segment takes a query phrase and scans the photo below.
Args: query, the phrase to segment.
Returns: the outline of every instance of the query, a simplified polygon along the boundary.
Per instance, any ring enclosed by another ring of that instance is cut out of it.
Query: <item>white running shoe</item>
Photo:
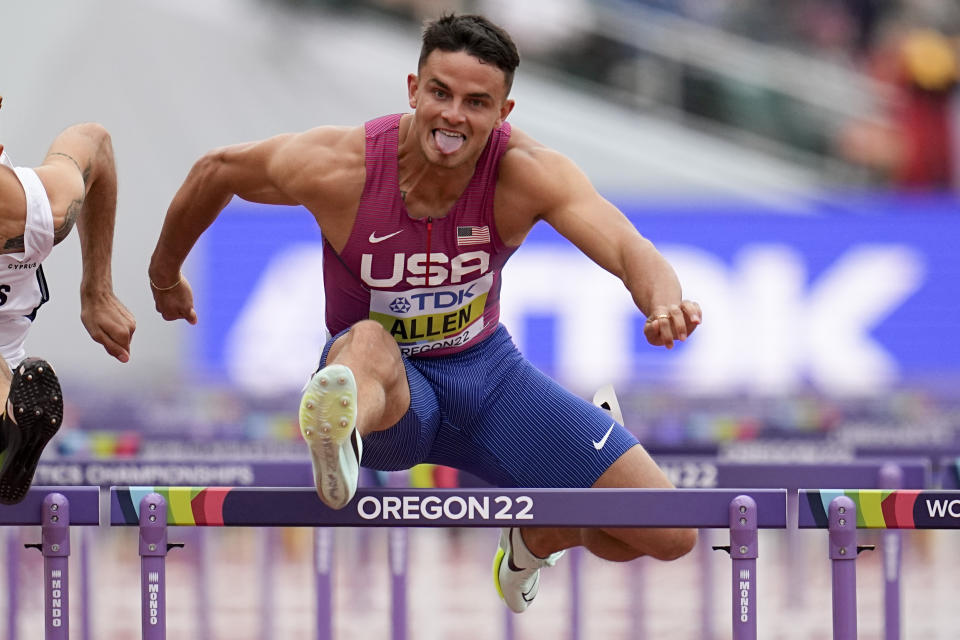
[[[310,450],[316,489],[321,500],[330,508],[341,509],[354,497],[357,488],[362,447],[362,442],[355,429],[357,412],[357,389],[353,374],[346,366],[335,364],[325,367],[314,374],[306,386],[300,403],[299,420],[301,432]]]
[[[539,576],[541,568],[555,565],[565,551],[560,551],[552,554],[546,558],[540,558],[532,554],[524,544],[519,528],[503,528],[501,532],[498,549],[493,563],[493,576],[497,592],[510,609],[516,613],[523,613],[533,601],[539,591]]]

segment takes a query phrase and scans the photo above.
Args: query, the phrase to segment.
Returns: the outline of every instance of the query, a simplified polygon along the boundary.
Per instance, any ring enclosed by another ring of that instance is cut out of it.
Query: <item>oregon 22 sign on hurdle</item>
[[[321,503],[313,488],[115,487],[111,489],[111,524],[140,526],[142,626],[144,640],[165,639],[165,584],[166,526],[310,526],[324,528],[331,526],[388,526],[395,530],[410,526],[451,526],[502,527],[506,525],[596,527],[684,527],[729,528],[732,584],[732,621],[735,640],[756,640],[758,528],[784,528],[786,524],[786,490],[777,489],[740,490],[720,489],[606,489],[361,490],[345,508],[333,511]],[[330,595],[331,538],[318,538],[316,554],[318,610],[331,613]],[[394,608],[393,640],[406,640],[405,602],[405,581],[393,580],[394,601],[405,605]],[[327,640],[332,637],[330,615],[318,616],[318,639]],[[391,566],[405,566],[405,560],[391,555]],[[390,544],[390,554],[394,554],[398,545]]]

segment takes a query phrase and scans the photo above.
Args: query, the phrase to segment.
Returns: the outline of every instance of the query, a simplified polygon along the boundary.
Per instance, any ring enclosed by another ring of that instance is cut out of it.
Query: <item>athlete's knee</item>
[[[393,383],[405,377],[405,371],[398,346],[388,332],[377,322],[370,320],[364,320],[354,324],[342,338],[332,346],[326,362],[343,362],[356,369],[363,369],[389,387]]]
[[[649,554],[659,560],[668,561],[675,560],[688,554],[695,546],[697,542],[698,536],[696,529],[670,529],[668,530],[663,530],[656,543],[652,547]]]
[[[396,343],[390,335],[381,324],[373,320],[363,320],[353,324],[347,334],[352,342],[361,344],[367,347],[375,349],[384,349],[387,347],[391,347],[390,351],[398,351]]]
[[[400,361],[399,350],[394,340],[379,323],[371,320],[363,320],[353,325],[331,345],[327,358],[328,363],[339,360],[342,353],[349,353],[352,360],[362,359],[366,364],[384,361],[392,363]]]

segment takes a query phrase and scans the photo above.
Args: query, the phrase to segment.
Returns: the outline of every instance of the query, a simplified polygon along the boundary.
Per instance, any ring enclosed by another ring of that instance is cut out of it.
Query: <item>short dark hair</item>
[[[422,46],[417,69],[423,66],[428,56],[435,50],[450,52],[464,51],[484,62],[495,65],[505,73],[507,93],[511,88],[515,69],[519,64],[519,54],[516,46],[508,33],[483,16],[474,14],[458,15],[450,13],[426,24],[423,31]]]

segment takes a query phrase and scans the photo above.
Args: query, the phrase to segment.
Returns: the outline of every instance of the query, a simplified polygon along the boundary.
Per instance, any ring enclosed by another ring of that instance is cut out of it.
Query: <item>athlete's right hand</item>
[[[187,279],[181,274],[176,285],[160,288],[151,280],[151,290],[155,303],[156,310],[160,313],[164,320],[173,321],[179,319],[186,319],[190,324],[197,325],[198,319],[194,306],[192,290]]]

